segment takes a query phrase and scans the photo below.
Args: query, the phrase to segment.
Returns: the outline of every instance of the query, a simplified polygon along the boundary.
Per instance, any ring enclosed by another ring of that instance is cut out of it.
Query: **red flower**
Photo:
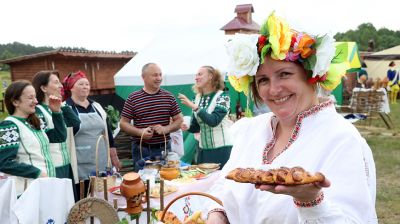
[[[267,37],[266,37],[262,35],[260,35],[258,39],[258,52],[261,53],[263,47],[264,47],[267,40]]]
[[[315,84],[317,82],[324,82],[326,80],[327,76],[327,74],[324,74],[324,75],[320,77],[319,75],[316,76],[308,79],[308,83],[313,84]]]

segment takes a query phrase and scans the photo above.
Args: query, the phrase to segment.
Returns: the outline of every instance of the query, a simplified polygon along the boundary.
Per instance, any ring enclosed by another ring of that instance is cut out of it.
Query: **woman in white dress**
[[[250,83],[256,103],[264,103],[273,111],[253,118],[244,118],[235,123],[232,128],[234,141],[231,156],[221,172],[221,177],[209,192],[223,201],[223,207],[210,206],[207,224],[236,223],[365,223],[377,223],[375,208],[376,180],[375,167],[371,151],[365,140],[353,126],[337,113],[333,104],[329,99],[319,98],[317,92],[321,87],[326,90],[332,90],[338,85],[345,70],[336,65],[330,66],[332,59],[336,57],[334,40],[327,35],[316,37],[289,29],[286,22],[272,13],[265,24],[261,27],[261,36],[237,34],[228,43],[228,51],[231,57],[231,65],[229,75],[234,76],[236,80],[255,79]],[[228,172],[236,168],[259,168],[266,169],[282,167],[294,167],[299,166],[312,173],[319,171],[326,176],[324,181],[309,184],[288,186],[277,184],[278,185],[239,183],[225,178]]]

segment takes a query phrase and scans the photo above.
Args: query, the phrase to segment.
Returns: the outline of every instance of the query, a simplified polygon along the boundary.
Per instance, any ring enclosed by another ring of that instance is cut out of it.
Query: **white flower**
[[[335,39],[334,39],[328,35],[325,35],[322,39],[320,45],[317,47],[316,52],[316,61],[315,65],[313,69],[313,75],[311,76],[315,77],[317,75],[321,76],[325,74],[329,69],[329,65],[330,65],[332,60],[335,55],[336,48],[335,47]]]
[[[232,39],[228,41],[226,45],[229,57],[229,68],[228,75],[232,75],[238,78],[240,78],[246,75],[254,76],[256,74],[257,68],[259,64],[259,57],[257,53],[257,47],[258,35],[254,34],[248,35],[250,34],[235,34]]]

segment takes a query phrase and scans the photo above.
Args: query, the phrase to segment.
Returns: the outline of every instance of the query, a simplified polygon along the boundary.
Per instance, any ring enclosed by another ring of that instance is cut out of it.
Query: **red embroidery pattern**
[[[294,202],[294,203],[296,207],[302,207],[307,208],[314,207],[318,205],[323,201],[324,197],[324,193],[321,191],[317,197],[317,198],[311,201],[305,202],[298,201],[294,199],[293,198]]]
[[[288,142],[285,146],[283,150],[272,158],[269,162],[267,158],[267,157],[269,150],[273,148],[276,142],[276,139],[275,130],[273,130],[273,138],[266,145],[263,151],[263,164],[271,164],[275,158],[276,158],[282,153],[287,150],[290,146],[297,138],[301,128],[301,126],[303,119],[311,115],[315,114],[323,109],[324,109],[333,104],[333,101],[329,100],[328,101],[318,104],[314,106],[309,109],[298,114],[295,126],[292,132],[291,137]],[[271,121],[277,119],[275,115],[271,118]]]

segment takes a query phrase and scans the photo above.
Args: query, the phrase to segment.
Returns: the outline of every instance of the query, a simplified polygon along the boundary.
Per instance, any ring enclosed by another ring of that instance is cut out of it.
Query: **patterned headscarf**
[[[77,71],[79,72],[71,73],[65,77],[62,83],[63,85],[62,93],[63,97],[63,101],[71,96],[71,90],[77,81],[82,78],[87,78],[85,74],[81,71]]]

